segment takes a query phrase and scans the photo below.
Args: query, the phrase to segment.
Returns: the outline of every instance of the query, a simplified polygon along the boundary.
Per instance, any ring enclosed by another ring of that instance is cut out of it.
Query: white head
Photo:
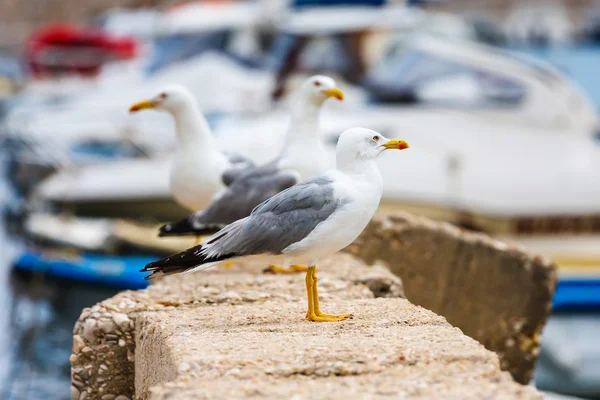
[[[340,136],[337,144],[336,151],[338,160],[345,159],[373,160],[384,151],[390,149],[404,150],[409,147],[407,142],[403,140],[389,139],[377,132],[366,128],[356,127],[344,131]]]
[[[318,107],[322,105],[328,98],[332,97],[341,101],[344,99],[344,95],[342,91],[336,87],[335,81],[329,77],[321,75],[316,75],[307,79],[307,80],[302,86],[300,92],[301,99],[310,103]]]
[[[151,99],[138,102],[130,107],[129,111],[133,113],[145,109],[154,109],[163,110],[172,113],[178,112],[189,107],[197,108],[196,100],[190,91],[183,86],[174,84],[166,86],[152,97]]]

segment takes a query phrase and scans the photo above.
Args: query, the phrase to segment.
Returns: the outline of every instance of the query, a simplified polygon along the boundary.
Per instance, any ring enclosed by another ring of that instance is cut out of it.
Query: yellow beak
[[[155,101],[151,100],[145,100],[134,104],[128,109],[131,113],[139,111],[145,109],[150,109],[154,108],[159,104]]]
[[[383,145],[386,149],[394,149],[403,150],[409,148],[409,146],[407,142],[403,140],[399,140],[393,139]]]
[[[323,90],[323,93],[328,97],[333,97],[341,101],[344,99],[344,94],[341,90],[337,88],[332,88],[334,89]]]

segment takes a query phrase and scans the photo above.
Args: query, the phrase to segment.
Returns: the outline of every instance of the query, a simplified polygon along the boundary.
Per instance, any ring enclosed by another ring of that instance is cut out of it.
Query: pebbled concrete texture
[[[508,373],[500,370],[497,356],[446,322],[444,318],[400,298],[386,298],[347,300],[331,297],[324,304],[328,310],[354,313],[354,319],[338,323],[311,323],[298,318],[305,310],[304,301],[268,302],[237,306],[185,307],[176,310],[142,314],[137,320],[136,387],[137,398],[162,399],[221,399],[244,398],[276,399],[283,398],[337,399],[360,398],[445,398],[476,399],[485,398],[542,399],[541,395],[532,388],[517,384]]]

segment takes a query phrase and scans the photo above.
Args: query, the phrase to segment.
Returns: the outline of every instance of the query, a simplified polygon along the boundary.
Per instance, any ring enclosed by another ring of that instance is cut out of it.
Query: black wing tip
[[[147,272],[151,272],[147,275],[143,277],[145,281],[149,281],[159,277],[162,276],[168,275],[159,270],[154,270],[156,271],[144,271]]]
[[[150,280],[159,277],[181,273],[205,262],[205,258],[199,254],[199,252],[203,245],[198,245],[183,251],[146,264],[139,272],[146,273],[150,273],[144,277],[144,280]]]
[[[164,225],[159,228],[159,235],[175,235],[187,232],[194,229],[188,217],[183,219],[176,222],[169,223]]]
[[[175,223],[171,223],[161,226],[159,229],[158,237],[177,236],[194,235],[195,233],[190,223],[185,219]]]
[[[144,273],[150,273],[144,277],[144,280],[148,281],[153,279],[156,278],[156,274],[160,271],[160,267],[155,266],[155,262],[153,262],[148,264],[141,269],[140,268],[139,272]]]
[[[158,260],[147,263],[143,268],[138,271],[140,272],[151,272],[159,268],[160,268],[160,264],[167,262],[172,258],[172,255]]]
[[[172,227],[172,225],[171,224],[167,224],[160,227],[159,230],[158,236],[160,237],[167,236],[171,233]]]
[[[200,246],[193,247],[185,251],[165,258],[160,260],[149,263],[139,271],[141,272],[150,273],[144,277],[144,280],[151,280],[159,277],[176,274],[180,274],[191,270],[200,265],[218,261],[225,261],[231,258],[235,258],[236,254],[232,253],[211,257],[204,257],[198,258],[194,256],[190,259],[185,260],[186,256],[192,254],[197,255],[197,250],[203,246],[199,245]]]

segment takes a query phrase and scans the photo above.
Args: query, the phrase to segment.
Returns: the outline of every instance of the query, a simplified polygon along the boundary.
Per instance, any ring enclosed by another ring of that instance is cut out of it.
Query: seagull
[[[320,308],[317,287],[316,266],[319,260],[344,248],[355,240],[373,216],[379,204],[383,190],[383,180],[374,159],[387,149],[407,149],[409,144],[402,140],[391,140],[372,130],[364,128],[351,128],[340,135],[336,150],[336,168],[316,177],[295,185],[277,194],[259,205],[246,217],[231,223],[197,246],[146,265],[141,271],[150,273],[146,279],[173,274],[200,271],[228,260],[246,260],[255,259],[288,265],[293,262],[309,265],[306,277],[308,303],[307,320],[319,322],[340,321],[349,318],[349,314],[332,315],[323,313]]]
[[[153,109],[165,111],[171,114],[175,121],[178,145],[171,171],[170,186],[174,199],[185,208],[194,211],[208,207],[214,195],[222,190],[247,168],[253,165],[250,161],[238,155],[229,155],[220,151],[207,121],[200,111],[197,102],[189,90],[180,85],[170,85],[165,87],[149,100],[141,101],[131,106],[129,110],[132,113],[147,109]]]
[[[317,75],[311,77],[303,84],[297,101],[292,108],[292,117],[283,149],[277,158],[264,165],[250,168],[238,176],[230,185],[217,195],[209,207],[174,223],[167,224],[160,228],[159,236],[180,236],[191,235],[200,236],[214,233],[228,224],[249,215],[254,207],[276,194],[302,181],[319,175],[331,168],[333,164],[322,142],[319,127],[319,112],[324,102],[329,98],[335,98],[341,101],[344,97],[343,92],[337,88],[334,80],[326,76]],[[269,266],[272,272],[280,273],[306,271],[306,267],[293,265],[289,271],[275,266]]]

